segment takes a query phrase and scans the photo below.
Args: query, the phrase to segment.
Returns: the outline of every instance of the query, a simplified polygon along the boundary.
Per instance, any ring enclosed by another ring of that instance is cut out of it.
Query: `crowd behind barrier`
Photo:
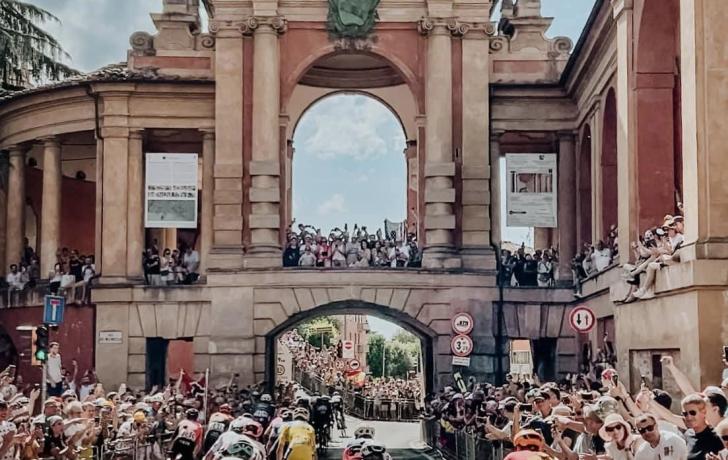
[[[439,422],[436,420],[424,418],[421,423],[422,431],[422,440],[429,446],[439,450],[445,459],[460,460],[502,460],[513,449],[506,449],[503,443],[490,441],[474,434],[463,430],[455,432],[450,438],[450,443],[443,443],[441,440],[441,431]]]

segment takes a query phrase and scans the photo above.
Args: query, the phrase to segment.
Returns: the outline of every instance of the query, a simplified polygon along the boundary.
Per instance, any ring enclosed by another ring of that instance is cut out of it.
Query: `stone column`
[[[682,137],[683,141],[683,181],[686,243],[681,251],[681,259],[728,259],[728,194],[723,173],[728,167],[728,158],[725,153],[725,146],[728,141],[728,131],[722,118],[728,99],[728,95],[723,89],[728,73],[728,63],[724,55],[724,46],[715,46],[728,42],[728,30],[725,25],[728,11],[723,3],[710,0],[684,0],[680,2],[681,34]],[[724,300],[716,300],[715,306],[724,305]],[[715,333],[716,342],[720,342],[721,334]]]
[[[559,132],[558,170],[558,214],[559,282],[570,282],[573,278],[571,268],[571,263],[576,251],[576,213],[575,148],[575,135],[571,132]]]
[[[617,102],[618,125],[617,154],[619,167],[618,172],[618,226],[620,254],[620,263],[625,263],[629,261],[632,251],[624,249],[630,247],[630,240],[635,238],[638,231],[637,181],[636,174],[637,168],[636,155],[634,155],[635,141],[635,106],[634,95],[631,88],[633,67],[633,37],[634,24],[632,0],[613,0],[613,13],[617,26],[617,90],[616,94]]]
[[[419,226],[419,202],[418,197],[419,183],[419,164],[417,156],[417,141],[412,140],[408,140],[406,149],[404,151],[407,173],[407,194],[406,198],[407,204],[407,230],[411,233],[417,234]]]
[[[502,224],[501,219],[501,206],[503,206],[501,198],[501,190],[500,185],[501,181],[500,172],[500,160],[501,158],[500,139],[504,132],[502,131],[492,131],[490,137],[490,210],[491,232],[491,241],[500,247],[502,241],[501,228]]]
[[[6,240],[6,265],[17,263],[21,260],[23,249],[23,239],[25,235],[25,204],[26,200],[25,187],[25,150],[18,146],[11,146],[9,149],[9,167],[7,201]]]
[[[426,237],[423,258],[423,268],[457,268],[461,266],[461,262],[454,252],[454,233],[456,222],[453,206],[455,201],[455,191],[453,184],[455,169],[452,147],[452,48],[450,32],[446,24],[424,19],[421,25],[422,29],[428,33],[425,98],[426,102],[426,115],[425,214],[425,225]]]
[[[61,201],[62,193],[61,146],[55,137],[40,139],[43,143],[43,171],[42,202],[40,232],[40,264],[41,276],[44,278],[53,271],[60,240]]]
[[[143,130],[132,130],[129,134],[128,167],[128,193],[127,214],[128,218],[127,225],[127,251],[126,255],[127,271],[127,277],[141,277],[143,274],[141,253],[144,249],[144,185],[145,181],[144,172]]]
[[[202,129],[202,174],[201,219],[200,226],[201,230],[200,241],[200,268],[202,273],[205,273],[207,269],[210,250],[213,242],[213,209],[214,205],[213,194],[214,185],[215,143],[215,134],[213,129]]]
[[[496,268],[495,259],[491,246],[490,193],[490,179],[491,175],[489,149],[490,138],[489,131],[490,112],[489,107],[489,58],[490,44],[489,37],[495,30],[491,23],[475,24],[469,29],[456,28],[457,32],[463,32],[462,45],[462,221],[462,246],[461,251],[463,267],[467,269],[482,270]]]
[[[252,186],[250,190],[251,212],[250,219],[251,243],[246,260],[246,267],[252,268],[281,266],[280,217],[280,163],[281,159],[280,142],[280,73],[278,34],[284,30],[285,22],[280,17],[258,19],[254,34],[252,160],[250,167]]]
[[[229,25],[225,23],[212,21],[209,30],[216,36],[215,67],[216,94],[221,96],[215,98],[215,150],[213,170],[213,186],[209,189],[213,197],[213,208],[212,245],[206,268],[242,269],[243,241],[243,76],[244,59],[242,30],[239,25]]]
[[[127,130],[111,129],[105,129],[103,140],[103,154],[104,158],[103,169],[103,197],[100,210],[102,214],[102,253],[101,274],[108,282],[125,281],[127,273],[127,238],[128,226],[127,222],[128,204],[128,172],[129,136]]]
[[[5,275],[7,271],[8,267],[6,263],[6,258],[7,222],[6,218],[7,214],[7,177],[0,173],[0,275]],[[9,161],[8,152],[0,150],[0,171],[4,172],[9,170]]]

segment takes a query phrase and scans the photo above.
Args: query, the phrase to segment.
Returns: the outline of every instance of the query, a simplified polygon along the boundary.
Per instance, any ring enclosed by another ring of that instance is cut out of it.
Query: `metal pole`
[[[47,363],[45,360],[42,364],[42,371],[41,394],[41,409],[47,398]]]
[[[205,372],[205,382],[204,405],[205,425],[207,425],[207,421],[209,420],[208,403],[208,393],[210,372],[208,367]]]
[[[387,342],[383,343],[382,363],[382,377],[385,378],[386,376],[386,343]]]

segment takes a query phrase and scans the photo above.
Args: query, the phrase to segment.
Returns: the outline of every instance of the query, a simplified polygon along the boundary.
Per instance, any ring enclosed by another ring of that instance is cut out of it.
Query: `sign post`
[[[583,334],[589,333],[594,327],[596,323],[596,317],[593,311],[585,305],[580,305],[573,309],[569,316],[569,321],[570,325],[575,332]]]

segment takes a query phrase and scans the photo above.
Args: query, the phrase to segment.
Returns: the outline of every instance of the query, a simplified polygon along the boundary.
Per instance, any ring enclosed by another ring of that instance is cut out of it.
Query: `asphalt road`
[[[363,421],[347,415],[347,436],[342,436],[336,429],[333,433],[333,439],[326,454],[322,458],[328,460],[338,460],[342,458],[343,448],[352,437],[355,429],[362,424],[373,426],[376,431],[376,439],[380,442],[384,443],[393,460],[441,460],[441,455],[421,442],[420,429],[420,423],[390,422],[375,422]]]

